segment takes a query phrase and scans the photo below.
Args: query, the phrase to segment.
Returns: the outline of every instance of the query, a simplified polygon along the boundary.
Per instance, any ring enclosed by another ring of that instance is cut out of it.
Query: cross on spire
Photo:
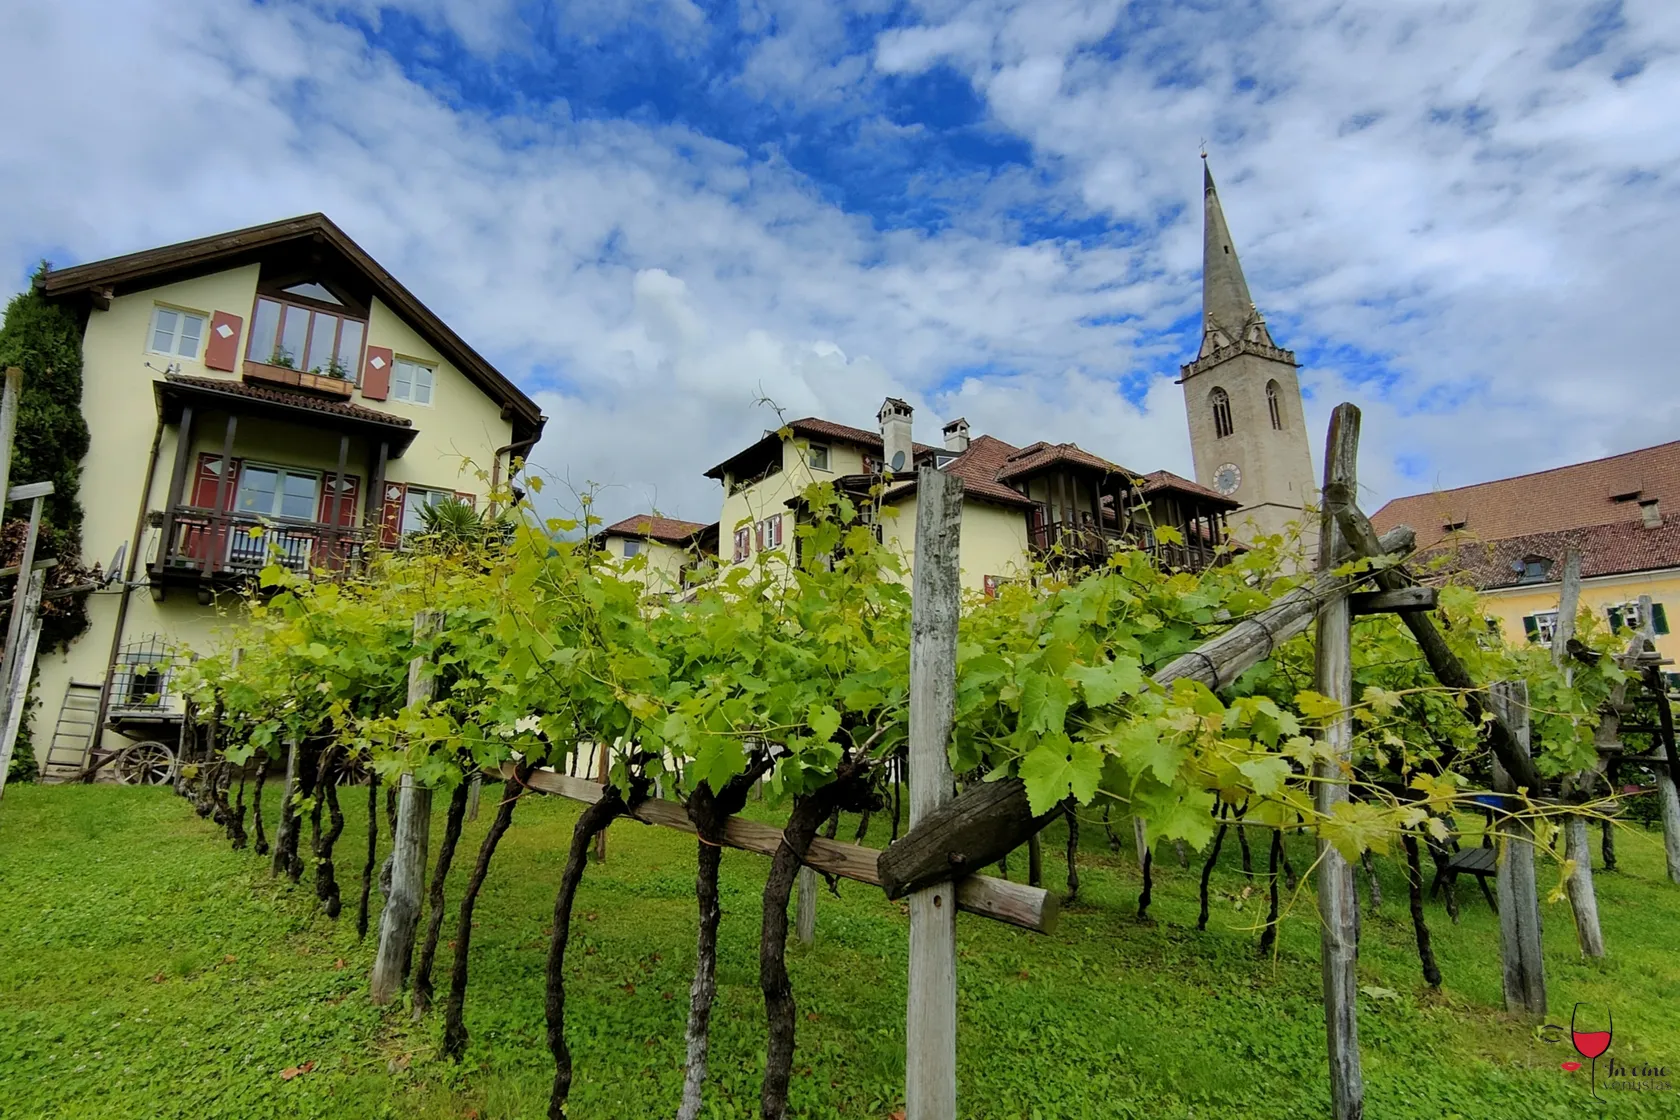
[[[1200,351],[1203,356],[1222,346],[1242,340],[1274,345],[1250,294],[1224,215],[1204,150],[1202,155],[1204,176],[1203,344]]]

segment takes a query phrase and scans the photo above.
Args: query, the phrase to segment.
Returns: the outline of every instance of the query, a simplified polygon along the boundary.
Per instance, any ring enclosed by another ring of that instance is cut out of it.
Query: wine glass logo
[[[1571,1040],[1576,1051],[1591,1062],[1591,1081],[1593,1094],[1596,1099],[1596,1059],[1607,1051],[1612,1041],[1613,1025],[1613,1014],[1607,1011],[1607,1027],[1602,1030],[1583,1030],[1579,1021],[1581,1004],[1577,1003],[1572,1011],[1571,1022]]]

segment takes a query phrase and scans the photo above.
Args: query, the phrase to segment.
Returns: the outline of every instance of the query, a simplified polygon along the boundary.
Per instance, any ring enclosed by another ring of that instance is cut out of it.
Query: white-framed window
[[[1535,625],[1534,636],[1536,641],[1544,645],[1550,645],[1553,641],[1556,633],[1559,615],[1557,610],[1536,612],[1533,617]]]
[[[782,546],[782,518],[780,514],[759,521],[755,527],[755,543],[758,550],[774,549]]]
[[[637,539],[625,539],[622,543],[622,556],[627,559],[637,556],[641,550],[642,542]]]
[[[454,499],[454,492],[446,490],[434,490],[409,486],[404,497],[401,528],[402,535],[425,531],[425,524],[422,514],[423,510]]]
[[[245,463],[240,472],[236,494],[236,508],[238,512],[303,521],[315,521],[321,476],[316,472],[288,468]]]
[[[830,449],[828,445],[818,444],[810,444],[807,449],[807,462],[810,468],[818,470],[830,471]]]
[[[432,404],[435,373],[432,367],[409,359],[397,358],[393,364],[390,392],[391,399],[426,405]]]
[[[751,555],[753,531],[750,527],[742,527],[735,531],[733,537],[733,562],[739,562],[743,561]]]
[[[156,305],[152,318],[148,348],[149,352],[198,360],[207,318],[202,314]]]

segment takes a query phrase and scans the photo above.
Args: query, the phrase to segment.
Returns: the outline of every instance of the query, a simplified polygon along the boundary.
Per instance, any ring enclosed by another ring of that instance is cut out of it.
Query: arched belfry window
[[[1234,431],[1229,395],[1223,388],[1215,387],[1210,394],[1210,401],[1214,419],[1216,438],[1222,438],[1232,435]]]
[[[1279,383],[1274,379],[1269,381],[1266,387],[1266,393],[1269,415],[1272,428],[1280,431],[1284,428]]]

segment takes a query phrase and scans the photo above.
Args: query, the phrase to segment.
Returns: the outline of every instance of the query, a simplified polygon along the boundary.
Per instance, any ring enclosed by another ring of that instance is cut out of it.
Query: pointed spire
[[[1204,184],[1204,266],[1203,283],[1204,339],[1202,349],[1204,355],[1217,347],[1246,338],[1272,344],[1262,319],[1255,307],[1234,248],[1206,157],[1203,152]],[[1224,339],[1215,340],[1216,331]]]

